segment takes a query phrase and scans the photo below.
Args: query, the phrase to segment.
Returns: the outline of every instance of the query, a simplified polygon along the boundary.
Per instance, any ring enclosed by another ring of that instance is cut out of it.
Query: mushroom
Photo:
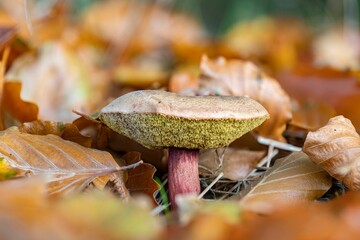
[[[180,194],[195,193],[200,193],[200,184],[198,170],[199,149],[219,148],[227,146],[233,141],[262,123],[269,118],[269,114],[261,104],[247,97],[231,96],[184,96],[160,90],[141,90],[128,93],[116,99],[102,109],[99,116],[102,122],[115,131],[132,139],[150,149],[163,148],[168,148],[168,179],[171,208],[176,208],[175,197]]]

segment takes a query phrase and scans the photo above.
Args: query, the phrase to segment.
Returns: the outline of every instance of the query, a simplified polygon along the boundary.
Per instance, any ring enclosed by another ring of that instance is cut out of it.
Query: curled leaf
[[[138,194],[144,194],[148,196],[155,201],[154,195],[159,189],[159,185],[155,182],[153,178],[156,171],[156,168],[150,164],[144,163],[138,167],[127,171],[128,178],[126,182],[126,187],[130,190],[131,195]],[[122,157],[125,161],[127,165],[133,164],[140,161],[140,153],[136,152],[129,152],[124,156]]]
[[[251,62],[236,60],[227,60],[224,58],[219,58],[215,60],[210,60],[205,55],[202,59],[200,67],[201,68],[200,89],[202,91],[207,90],[210,94],[227,95],[242,96],[246,95],[260,102],[266,109],[272,117],[267,121],[256,129],[261,135],[278,140],[284,140],[282,134],[286,127],[287,122],[292,118],[290,99],[277,81],[269,77]]]
[[[296,152],[284,158],[277,160],[274,165],[252,189],[240,200],[240,204],[250,210],[257,212],[271,212],[275,207],[288,202],[299,201],[312,201],[322,196],[331,186],[331,179],[325,171],[315,164],[311,162],[307,155],[302,152]]]
[[[304,151],[310,158],[314,162],[323,168],[332,176],[343,183],[352,190],[360,190],[360,173],[359,168],[360,160],[360,136],[356,131],[350,120],[340,115],[329,120],[327,125],[313,132],[310,132],[307,137],[304,146]]]

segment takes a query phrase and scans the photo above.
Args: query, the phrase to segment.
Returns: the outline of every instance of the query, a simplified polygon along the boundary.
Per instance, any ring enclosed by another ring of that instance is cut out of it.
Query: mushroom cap
[[[156,148],[173,147],[193,149],[203,149],[225,147],[235,140],[259,125],[269,118],[269,114],[263,106],[251,98],[235,96],[184,96],[160,90],[142,90],[128,93],[116,99],[102,109],[99,116],[102,122],[115,131],[130,138],[151,149]]]

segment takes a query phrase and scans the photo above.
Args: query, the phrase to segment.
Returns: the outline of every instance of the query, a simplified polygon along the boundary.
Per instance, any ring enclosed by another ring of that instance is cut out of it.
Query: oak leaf
[[[200,91],[208,90],[208,94],[227,95],[242,96],[246,95],[256,100],[262,104],[270,114],[270,119],[263,123],[257,130],[261,135],[278,140],[284,141],[282,134],[286,127],[287,122],[292,118],[290,99],[277,81],[268,76],[252,63],[250,62],[238,60],[227,60],[224,58],[219,58],[215,60],[210,60],[207,56],[203,56],[200,67],[201,71],[200,82]]]
[[[262,179],[253,187],[249,190],[245,196],[240,200],[240,204],[247,209],[257,212],[270,212],[278,206],[289,202],[298,201],[310,201],[315,200],[323,195],[331,186],[331,179],[325,171],[310,160],[304,152],[295,152],[284,158],[277,160],[272,168],[266,172]]]
[[[360,136],[356,131],[350,120],[340,115],[330,119],[327,125],[313,132],[309,132],[303,147],[304,151],[310,158],[314,162],[323,168],[332,176],[343,183],[352,190],[360,190],[360,174],[358,166],[359,166],[360,150]]]

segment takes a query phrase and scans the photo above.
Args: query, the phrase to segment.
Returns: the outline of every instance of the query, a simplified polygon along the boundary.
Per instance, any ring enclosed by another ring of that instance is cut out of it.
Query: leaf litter
[[[345,237],[351,239],[359,237],[357,191],[340,196],[345,192],[358,189],[357,150],[359,125],[357,110],[359,79],[356,51],[350,51],[346,41],[337,37],[344,32],[356,37],[357,31],[336,29],[317,41],[301,20],[291,19],[264,18],[236,24],[224,37],[213,41],[195,18],[160,4],[106,1],[94,4],[83,12],[77,22],[73,22],[67,3],[51,3],[46,10],[39,11],[40,4],[29,1],[13,3],[9,1],[0,4],[0,51],[3,55],[1,65],[0,170],[1,212],[2,226],[8,226],[7,231],[1,231],[1,238],[36,239],[60,238],[67,239],[170,239],[226,239],[231,238],[258,239],[339,239]],[[246,95],[258,100],[271,113],[271,119],[250,134],[257,140],[252,143],[237,142],[232,148],[205,151],[200,162],[200,177],[202,192],[199,196],[183,196],[177,212],[165,213],[166,221],[161,212],[167,207],[167,151],[152,151],[142,147],[85,116],[92,114],[114,98],[131,91],[148,88],[167,90],[187,95]],[[330,52],[337,57],[327,58],[329,47],[335,44],[346,50]],[[84,113],[81,118],[74,121],[73,109]],[[340,117],[333,118],[325,127],[326,120],[343,113],[350,120]],[[316,202],[322,196],[326,203]],[[154,178],[159,178],[160,184],[155,183]]]

